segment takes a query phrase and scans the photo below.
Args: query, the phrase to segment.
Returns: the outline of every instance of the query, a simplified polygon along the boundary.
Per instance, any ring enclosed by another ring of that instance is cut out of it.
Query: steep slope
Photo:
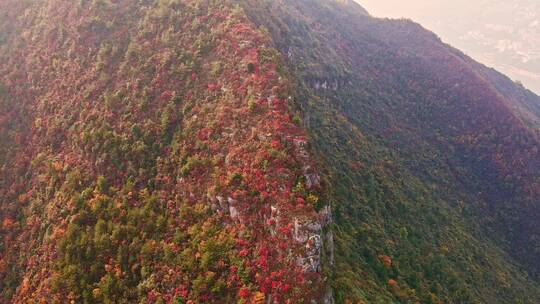
[[[140,1],[132,0],[110,1],[16,0],[0,2],[0,94],[0,162],[0,282],[0,303],[262,303],[267,301],[300,303],[323,297],[320,231],[326,215],[316,213],[318,179],[313,170],[302,130],[293,121],[285,99],[288,89],[277,52],[272,49],[269,38],[257,30],[242,12],[225,1]],[[308,185],[304,176],[312,178]]]
[[[0,9],[0,303],[313,303],[403,303],[540,303],[540,227],[540,202],[539,97],[441,42],[436,36],[410,21],[374,19],[352,0],[87,0],[3,0]]]
[[[472,63],[477,65],[479,71],[506,99],[510,101],[509,106],[516,111],[530,128],[535,129],[538,131],[540,127],[540,98],[532,92],[524,88],[522,84],[513,82],[507,77],[494,70]]]
[[[330,182],[329,197],[334,206],[336,263],[334,283],[338,302],[362,299],[368,302],[475,303],[537,303],[540,299],[540,289],[537,281],[540,207],[539,184],[540,164],[536,109],[540,101],[538,97],[515,85],[443,43],[434,35],[410,21],[376,19],[365,15],[353,2],[300,0],[296,1],[263,1],[245,6],[246,11],[260,25],[267,28],[299,78],[298,99],[317,154]]]

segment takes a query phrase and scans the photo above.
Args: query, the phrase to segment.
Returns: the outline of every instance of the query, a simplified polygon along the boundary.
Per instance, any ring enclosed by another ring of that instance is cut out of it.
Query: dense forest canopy
[[[82,0],[2,0],[0,10],[0,303],[101,303],[540,303],[540,294],[540,98],[503,75],[476,62],[412,21],[376,19],[353,1],[319,0]]]

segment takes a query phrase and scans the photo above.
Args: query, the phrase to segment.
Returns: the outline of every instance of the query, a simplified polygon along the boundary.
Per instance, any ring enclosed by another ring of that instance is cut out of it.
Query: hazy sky
[[[413,20],[439,35],[442,40],[463,51],[475,59],[502,72],[514,80],[519,80],[528,88],[540,95],[540,0],[356,0],[375,17],[408,18]]]

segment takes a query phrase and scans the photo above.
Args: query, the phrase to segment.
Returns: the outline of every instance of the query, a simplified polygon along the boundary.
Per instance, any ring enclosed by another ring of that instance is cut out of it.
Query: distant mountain
[[[0,280],[0,303],[512,303],[540,303],[540,97],[440,41],[437,36],[411,21],[374,18],[352,0],[187,0],[113,1],[7,0],[0,3]]]
[[[404,2],[369,0],[357,0],[361,5],[365,5],[372,14],[379,17],[409,18],[418,22],[441,36],[444,41],[463,50],[477,60],[501,71],[514,80],[520,80],[527,87],[540,95],[540,38],[538,34],[540,27],[540,2],[535,0],[515,0],[511,1],[495,0],[482,0],[478,1],[456,0],[452,1],[438,0],[417,0]]]

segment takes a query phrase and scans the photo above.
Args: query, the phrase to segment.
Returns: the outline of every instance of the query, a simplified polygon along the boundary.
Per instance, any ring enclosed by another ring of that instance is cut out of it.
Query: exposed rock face
[[[333,232],[330,228],[326,233],[325,236],[324,241],[327,257],[327,261],[330,266],[334,266],[334,241]]]
[[[334,297],[334,293],[332,288],[328,287],[323,299],[323,304],[334,304],[335,302]]]
[[[301,254],[295,257],[297,265],[306,273],[322,273],[323,265],[333,265],[333,236],[331,230],[325,231],[325,227],[329,226],[332,222],[331,208],[327,205],[316,213],[312,214],[295,215],[291,217],[280,209],[280,206],[271,205],[269,214],[266,219],[266,225],[273,237],[292,222],[292,239],[303,249]],[[308,139],[303,136],[288,136],[281,139],[293,145],[293,157],[301,166],[301,170],[304,181],[305,189],[310,192],[320,190],[321,186],[321,179],[319,175],[316,171],[314,163],[309,152],[309,148]],[[320,296],[319,303],[333,303],[333,290],[327,285],[327,291]],[[232,220],[236,217],[236,213],[233,207],[228,210]],[[234,201],[228,200],[228,206],[234,206]],[[329,259],[323,261],[323,256]],[[269,138],[261,138],[261,140],[266,140]]]
[[[294,146],[295,156],[303,165],[302,170],[305,180],[305,185],[307,190],[320,187],[320,177],[312,166],[309,154],[307,150],[308,144],[307,139],[303,138],[295,138],[293,141]]]
[[[320,186],[320,176],[315,172],[311,166],[306,166],[303,168],[303,172],[306,184],[306,187],[309,191],[309,189],[316,188]]]
[[[333,232],[331,228],[328,228],[324,234],[323,239],[324,247],[326,255],[326,261],[325,261],[328,265],[333,266],[334,264],[334,243]],[[333,223],[332,211],[330,205],[326,205],[320,210],[319,215],[319,219],[321,224],[323,228],[328,227]]]
[[[346,77],[334,77],[330,78],[308,77],[306,81],[310,86],[313,89],[317,91],[336,91],[351,83]]]
[[[307,272],[318,272],[321,270],[322,242],[321,234],[322,232],[322,225],[317,221],[307,221],[304,219],[295,218],[294,225],[294,238],[296,242],[303,243],[305,244],[305,255],[298,258],[298,264]]]
[[[331,224],[332,222],[332,214],[331,207],[328,205],[326,205],[320,210],[319,215],[322,226],[326,226]]]
[[[225,200],[223,196],[210,197],[209,201],[212,211],[220,213],[226,213],[234,223],[235,222],[244,223],[237,205],[237,201],[230,197]]]
[[[310,273],[321,272],[324,264],[331,266],[334,264],[334,248],[333,233],[331,229],[323,229],[332,224],[331,206],[327,205],[318,212],[318,219],[315,220],[307,218],[294,218],[294,241],[305,244],[305,254],[297,258],[297,262],[305,272]],[[326,291],[320,303],[329,304],[334,304],[334,296],[332,287],[328,285]]]
[[[231,219],[240,221],[241,222],[238,211],[234,206],[230,205],[229,208],[229,212]]]
[[[333,234],[331,230],[324,232],[323,228],[332,223],[330,218],[329,221],[313,221],[306,219],[295,218],[294,223],[294,241],[305,244],[305,252],[304,256],[298,258],[298,264],[302,266],[307,272],[320,272],[322,269],[322,263],[333,264]],[[323,250],[326,250],[327,261],[322,261],[323,254]]]

